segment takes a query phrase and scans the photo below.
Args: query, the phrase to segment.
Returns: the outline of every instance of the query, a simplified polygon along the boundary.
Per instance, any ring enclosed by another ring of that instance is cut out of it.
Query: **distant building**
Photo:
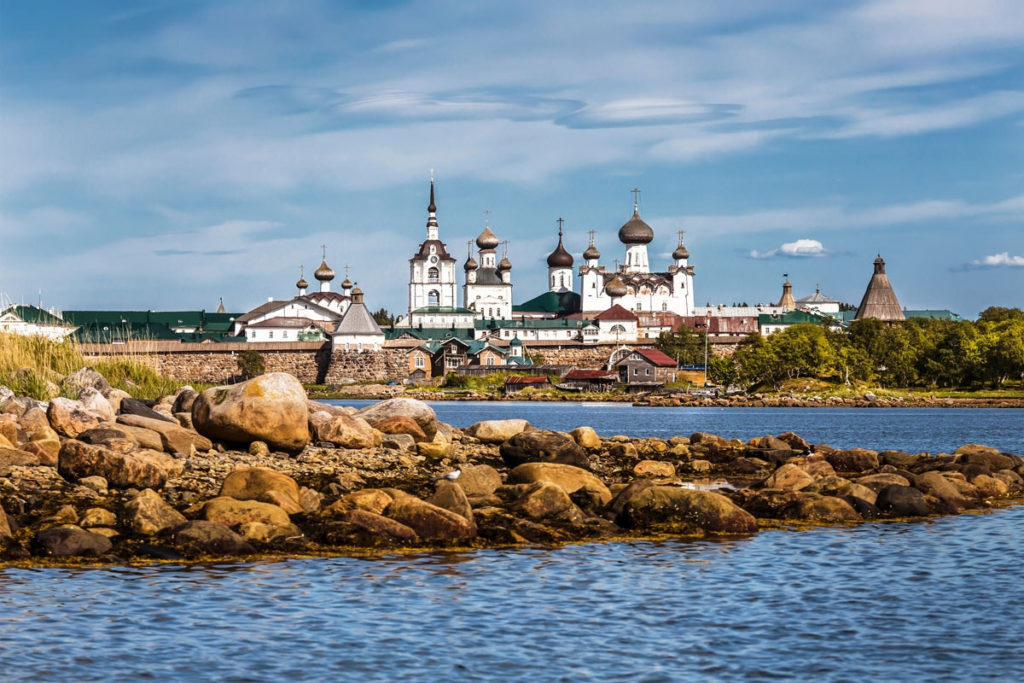
[[[885,263],[879,253],[874,262],[874,271],[854,319],[859,320],[867,318],[875,318],[891,324],[905,320],[905,316],[885,271]]]
[[[817,285],[816,290],[814,294],[796,300],[795,304],[797,309],[827,315],[832,315],[840,313],[840,302],[825,295],[821,294],[820,289]]]
[[[491,319],[509,319],[512,314],[512,301],[511,264],[506,253],[501,260],[497,262],[496,249],[500,243],[498,238],[491,230],[488,223],[476,240],[480,260],[479,265],[470,252],[464,265],[466,281],[464,287],[464,308],[474,313],[476,318]]]
[[[336,351],[354,351],[358,352],[379,351],[383,346],[386,337],[363,302],[363,293],[358,287],[352,291],[350,305],[341,319],[331,333],[332,348]]]
[[[631,385],[655,386],[675,382],[678,374],[678,366],[675,360],[660,350],[643,348],[634,350],[619,361],[615,366],[619,374],[619,378],[621,382]]]
[[[763,314],[758,317],[758,328],[761,335],[766,336],[779,332],[798,324],[804,324],[827,325],[830,329],[837,330],[843,329],[845,324],[841,315],[824,315],[813,312],[800,310],[795,310],[783,313],[771,314]]]
[[[0,311],[0,333],[8,333],[29,336],[40,336],[57,341],[61,341],[73,334],[78,327],[76,325],[65,320],[55,311],[48,311],[32,305],[12,305]]]

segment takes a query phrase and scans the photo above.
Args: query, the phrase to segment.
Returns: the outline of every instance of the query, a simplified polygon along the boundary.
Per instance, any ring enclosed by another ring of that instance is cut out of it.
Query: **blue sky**
[[[554,246],[557,217],[565,218],[566,245],[578,258],[592,229],[607,265],[624,253],[615,232],[631,215],[633,186],[641,187],[641,213],[655,230],[651,261],[664,268],[681,229],[686,230],[698,304],[777,300],[783,273],[789,273],[798,297],[820,290],[857,305],[880,252],[902,304],[911,308],[950,308],[971,318],[988,305],[1024,306],[1024,15],[1017,0],[896,0],[852,2],[516,2],[61,2],[0,0],[0,291],[12,299],[65,308],[214,309],[220,297],[235,312],[293,293],[300,263],[315,269],[324,242],[330,263],[340,274],[347,263],[371,306],[405,310],[409,258],[424,234],[428,171],[435,168],[441,234],[460,261],[489,209],[491,226],[509,245],[517,302],[544,291],[544,257]]]

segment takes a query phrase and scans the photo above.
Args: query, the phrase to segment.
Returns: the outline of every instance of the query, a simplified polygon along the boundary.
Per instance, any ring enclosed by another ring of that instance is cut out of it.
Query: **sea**
[[[928,681],[1021,680],[1024,664],[1024,510],[1023,506],[908,523],[873,523],[850,527],[771,530],[740,539],[602,543],[463,552],[107,567],[0,569],[0,681],[664,681],[715,680]],[[432,403],[440,419],[462,427],[484,418],[524,417],[538,427],[563,430],[586,424],[604,435],[667,436],[703,431],[740,439],[792,430],[816,444],[948,453],[964,443],[980,443],[1024,454],[1024,409],[639,408],[615,403]]]

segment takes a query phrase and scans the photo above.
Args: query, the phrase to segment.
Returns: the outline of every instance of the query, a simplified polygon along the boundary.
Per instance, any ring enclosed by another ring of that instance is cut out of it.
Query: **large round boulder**
[[[479,465],[466,465],[461,468],[461,474],[458,480],[459,484],[467,496],[482,496],[492,494],[502,483],[502,478],[499,472],[489,465],[481,464]]]
[[[468,434],[478,439],[483,443],[496,444],[502,443],[529,428],[529,422],[524,419],[506,419],[504,420],[490,420],[478,422],[472,425],[466,430]]]
[[[289,514],[296,514],[304,511],[300,501],[300,489],[297,483],[292,477],[268,468],[257,467],[236,469],[227,476],[222,484],[219,495],[241,500],[252,500],[275,504],[283,509]]]
[[[168,456],[154,451],[123,453],[111,450],[103,446],[88,444],[75,440],[67,440],[62,445],[57,464],[58,472],[66,479],[72,481],[91,476],[99,476],[105,478],[110,485],[119,488],[162,488],[168,477],[181,472],[181,465]]]
[[[412,496],[400,496],[391,503],[385,511],[386,516],[412,529],[421,539],[438,540],[453,540],[473,538],[476,534],[476,525],[460,515]]]
[[[434,426],[436,415],[433,409],[423,401],[409,398],[392,398],[377,403],[358,411],[357,415],[367,421],[370,425],[375,426],[377,422],[391,417],[402,416],[412,418],[430,438],[436,430]]]
[[[544,481],[557,485],[568,494],[572,494],[581,489],[592,495],[601,505],[605,505],[611,501],[612,494],[605,484],[597,477],[588,471],[575,466],[555,463],[537,462],[531,462],[517,466],[509,474],[508,479],[509,483],[532,483]]]
[[[763,483],[764,488],[769,488],[793,491],[804,489],[814,483],[814,478],[806,471],[795,463],[788,463],[783,465],[770,475]]]
[[[174,537],[174,544],[187,555],[191,556],[210,555],[234,555],[249,554],[255,552],[254,548],[240,536],[221,523],[203,520],[189,522],[175,532]]]
[[[217,522],[229,527],[240,525],[249,522],[259,522],[270,525],[279,525],[284,526],[290,524],[290,518],[287,512],[279,506],[270,503],[248,500],[238,500],[229,497],[219,496],[207,502],[203,508],[203,517],[208,521]]]
[[[34,536],[32,545],[38,554],[56,557],[89,556],[101,555],[111,550],[112,545],[109,539],[101,534],[87,531],[76,526],[62,526],[50,528],[40,531]]]
[[[959,447],[954,453],[959,461],[965,464],[977,464],[987,466],[992,472],[1004,469],[1012,469],[1022,462],[1021,457],[1001,452],[994,448],[976,444],[970,444]]]
[[[846,450],[829,452],[826,456],[828,461],[837,472],[862,472],[876,469],[879,465],[878,453],[872,450],[857,448]]]
[[[582,512],[569,496],[567,492],[557,485],[547,481],[539,481],[528,486],[510,506],[510,510],[524,515],[532,520],[551,519],[574,523],[582,521],[584,516]]]
[[[62,397],[58,397],[51,400],[47,411],[47,416],[51,427],[59,433],[70,438],[74,438],[82,432],[98,427],[101,422],[100,417],[86,409],[82,403]]]
[[[305,391],[297,379],[286,373],[271,373],[234,385],[216,387],[203,391],[195,400],[192,407],[192,420],[196,431],[210,438],[245,443],[260,440],[277,449],[288,451],[301,450],[309,441],[307,402]]]
[[[507,466],[514,467],[527,462],[551,462],[590,468],[589,459],[585,451],[572,439],[557,432],[545,430],[529,430],[515,435],[499,447],[500,454]]]
[[[753,533],[757,531],[757,521],[751,514],[740,508],[723,495],[708,491],[693,490],[674,486],[651,486],[634,495],[625,506],[622,517],[628,527],[661,531],[681,531],[685,533],[701,530],[712,533]]]
[[[137,534],[147,536],[155,535],[184,525],[187,521],[183,515],[169,505],[155,492],[151,489],[144,489],[125,505],[124,524]]]
[[[381,433],[375,429],[363,418],[344,414],[332,415],[325,412],[319,412],[310,417],[310,422],[317,440],[331,443],[338,447],[347,449],[370,448],[380,445],[382,441]]]
[[[915,488],[896,484],[892,484],[880,489],[876,501],[876,506],[883,512],[891,516],[901,517],[928,516],[929,508],[922,492]]]

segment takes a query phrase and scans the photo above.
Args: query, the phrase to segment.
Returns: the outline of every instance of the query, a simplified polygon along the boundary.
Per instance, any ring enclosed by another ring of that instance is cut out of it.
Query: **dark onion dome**
[[[353,284],[348,277],[347,275],[345,279],[341,284],[342,289],[347,289],[353,287]]]
[[[560,231],[558,244],[556,248],[547,258],[547,263],[549,267],[568,268],[572,267],[574,261],[572,255],[563,247],[562,237]]]
[[[296,283],[296,287],[300,289],[306,289],[308,286],[308,282],[303,278],[305,277],[300,277],[300,278]]]
[[[672,254],[673,259],[678,260],[684,259],[688,259],[690,255],[688,251],[683,244],[680,244],[675,250]]]
[[[335,277],[335,272],[327,265],[324,259],[321,264],[314,273],[315,278],[319,281],[323,282],[332,281]]]
[[[499,239],[491,230],[488,225],[476,240],[476,244],[479,249],[487,249],[494,250],[499,244]]]
[[[478,264],[474,258],[470,255],[467,259],[464,265],[464,270],[468,272],[469,271],[478,269]]]
[[[587,249],[583,253],[583,257],[587,260],[598,260],[600,257],[600,253],[594,244],[590,244]]]
[[[635,210],[633,215],[629,221],[621,227],[618,233],[619,240],[623,243],[629,245],[650,243],[654,237],[653,229],[640,218],[637,210]]]
[[[626,286],[616,274],[605,286],[605,292],[611,297],[615,298],[625,296],[628,290]]]
[[[510,261],[507,257],[503,257],[497,264],[497,271],[509,271],[512,269],[512,265]]]

